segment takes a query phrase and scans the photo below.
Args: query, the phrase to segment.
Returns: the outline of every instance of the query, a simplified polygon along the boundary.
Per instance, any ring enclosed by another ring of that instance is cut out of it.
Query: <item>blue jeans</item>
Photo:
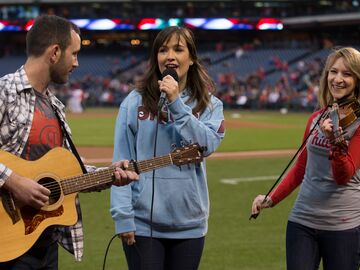
[[[320,260],[322,259],[323,269],[326,270],[359,270],[360,254],[360,226],[352,229],[341,231],[330,231],[314,229],[289,221],[287,226],[286,237],[286,250],[287,270],[314,270],[319,269]]]
[[[136,244],[129,246],[123,242],[123,246],[126,257],[129,270],[194,270],[198,269],[204,245],[204,237],[192,239],[164,239],[135,236]]]

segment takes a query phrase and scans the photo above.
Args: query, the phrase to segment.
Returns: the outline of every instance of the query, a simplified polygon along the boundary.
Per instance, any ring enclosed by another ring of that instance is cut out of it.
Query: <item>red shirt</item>
[[[36,97],[33,120],[30,133],[23,152],[21,157],[27,160],[37,160],[45,154],[51,149],[58,146],[62,146],[63,137],[60,124],[52,106],[46,95],[42,95],[42,94],[35,91]]]

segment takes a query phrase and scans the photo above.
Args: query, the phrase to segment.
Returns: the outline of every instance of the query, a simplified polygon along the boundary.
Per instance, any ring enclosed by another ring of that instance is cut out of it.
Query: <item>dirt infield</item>
[[[270,157],[276,157],[293,155],[296,150],[290,149],[285,150],[254,151],[233,152],[221,153],[214,153],[207,159],[245,159],[249,158]],[[80,154],[84,159],[87,164],[105,163],[111,163],[112,159],[113,151],[112,147],[79,147],[78,150]],[[245,128],[249,127],[254,128],[277,128],[281,129],[286,128],[293,128],[295,125],[278,124],[259,122],[259,123],[230,118],[225,118],[225,124],[226,128]],[[68,113],[69,117],[74,118],[82,119],[103,118],[116,118],[117,112],[115,109],[114,111],[94,112],[88,111],[84,114],[80,114]]]
[[[284,124],[279,124],[260,122],[242,121],[244,120],[230,118],[226,117],[228,118],[225,118],[225,127],[228,128],[245,128],[249,127],[254,128],[292,128],[296,127],[296,125]],[[110,118],[115,119],[117,115],[117,112],[87,112],[83,114],[69,113],[67,114],[69,118],[78,119],[93,119],[94,117],[98,118],[102,118],[106,119]]]
[[[262,157],[266,158],[288,156],[294,154],[296,150],[290,149],[283,150],[279,150],[257,151],[253,151],[231,152],[224,152],[214,153],[207,159],[239,159],[258,158]],[[84,158],[84,162],[88,164],[111,163],[112,160],[113,150],[111,147],[79,147],[78,150],[80,155]]]

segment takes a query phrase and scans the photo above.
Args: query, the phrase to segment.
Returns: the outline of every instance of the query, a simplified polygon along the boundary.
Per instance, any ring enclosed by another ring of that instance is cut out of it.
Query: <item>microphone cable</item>
[[[103,266],[102,269],[105,270],[106,261],[108,252],[111,244],[113,240],[117,237],[117,234],[115,234],[115,236],[114,234],[108,243],[105,253],[103,262]]]
[[[118,235],[116,234],[115,233],[109,241],[105,252],[103,263],[102,270],[105,270],[107,256],[110,246],[112,242]],[[138,253],[140,258],[140,264],[142,259],[141,253],[139,249],[136,244],[135,242],[134,247]],[[126,258],[125,259],[126,261]]]
[[[156,169],[154,169],[152,175],[152,192],[151,196],[150,215],[150,254],[152,254],[152,249],[153,231],[153,215],[154,209],[155,189],[155,175]],[[161,108],[159,105],[158,110],[156,125],[154,140],[154,144],[153,155],[154,159],[156,157],[157,147],[157,142],[158,132],[161,114]]]
[[[155,175],[156,169],[154,169],[152,175],[152,191],[151,195],[150,216],[150,254],[152,253],[152,249],[153,229],[153,213],[154,209],[155,189]],[[154,159],[156,157],[157,147],[157,139],[162,107],[165,102],[166,98],[166,93],[162,92],[161,91],[158,107],[156,126],[154,140],[154,144],[153,155]],[[179,79],[177,74],[175,70],[170,68],[168,68],[162,73],[162,78],[166,76],[166,75],[170,75],[178,82]],[[114,238],[116,238],[117,234],[115,234],[110,240],[106,249],[106,250],[103,263],[103,270],[105,270],[105,266],[107,254],[110,246]],[[139,249],[136,245],[136,243],[133,245],[139,254],[140,258],[140,263],[141,265],[143,259],[141,255],[141,253]]]
[[[161,92],[158,106],[157,117],[155,132],[154,139],[154,144],[153,155],[154,159],[156,157],[157,147],[157,141],[159,125],[160,124],[161,110],[165,102],[166,98],[166,93],[162,92]],[[156,169],[154,169],[152,175],[152,192],[151,196],[150,215],[150,254],[152,254],[153,229],[153,214],[154,210],[155,188],[155,175]],[[175,70],[171,68],[166,68],[162,74],[162,78],[163,78],[168,75],[172,76],[178,83],[178,79],[179,81],[178,75]]]

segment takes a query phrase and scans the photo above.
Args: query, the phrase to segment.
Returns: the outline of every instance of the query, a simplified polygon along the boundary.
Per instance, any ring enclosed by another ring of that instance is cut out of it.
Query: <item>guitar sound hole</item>
[[[51,191],[49,198],[49,205],[51,205],[55,203],[60,199],[61,193],[61,189],[59,183],[55,180],[49,177],[46,177],[39,180],[38,183],[45,187]]]

